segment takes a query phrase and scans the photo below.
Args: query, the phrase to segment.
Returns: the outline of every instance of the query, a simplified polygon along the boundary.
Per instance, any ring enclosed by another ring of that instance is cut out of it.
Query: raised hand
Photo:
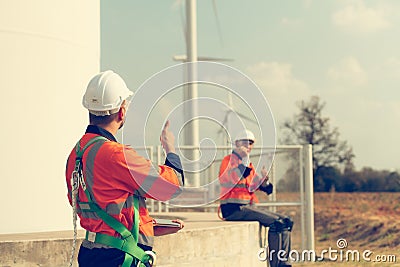
[[[171,153],[175,153],[175,145],[174,147],[175,138],[173,134],[169,129],[169,127],[170,123],[168,119],[165,124],[161,133],[160,140],[162,146],[165,151],[166,154]]]

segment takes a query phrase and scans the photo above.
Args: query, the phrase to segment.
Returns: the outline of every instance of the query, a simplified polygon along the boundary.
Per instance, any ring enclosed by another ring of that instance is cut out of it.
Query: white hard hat
[[[235,138],[235,141],[242,140],[250,140],[254,142],[255,140],[255,138],[254,134],[250,131],[246,129],[242,131],[237,134]]]
[[[88,85],[82,101],[83,106],[89,110],[89,112],[97,116],[103,116],[110,115],[117,112],[121,106],[124,100],[133,95],[133,92],[128,89],[123,79],[117,74],[110,70],[107,70],[96,75],[91,79]]]

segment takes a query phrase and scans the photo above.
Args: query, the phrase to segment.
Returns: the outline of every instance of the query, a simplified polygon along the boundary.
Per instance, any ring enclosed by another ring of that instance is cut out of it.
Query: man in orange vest
[[[69,155],[66,168],[66,179],[68,191],[68,198],[73,208],[77,210],[81,225],[87,232],[79,251],[78,260],[79,266],[125,266],[150,266],[155,259],[155,254],[151,252],[155,233],[153,226],[154,221],[149,215],[145,202],[147,197],[164,201],[176,196],[180,193],[181,177],[183,182],[183,172],[179,156],[175,154],[174,137],[169,128],[169,121],[165,124],[160,137],[161,144],[166,154],[165,164],[154,169],[151,162],[141,156],[131,147],[118,143],[115,137],[116,133],[124,124],[129,103],[128,98],[133,95],[121,77],[112,71],[105,71],[94,76],[88,84],[83,100],[84,107],[88,109],[90,123],[83,136]],[[174,221],[179,225],[178,230],[183,227],[183,222],[179,220]]]
[[[279,266],[292,266],[284,261],[278,262],[277,253],[281,250],[285,252],[285,257],[288,258],[291,240],[290,235],[293,225],[293,221],[288,217],[275,213],[258,209],[251,205],[258,202],[255,190],[261,190],[267,194],[271,194],[273,190],[273,185],[269,182],[266,168],[264,165],[261,171],[261,177],[257,174],[253,165],[249,159],[249,155],[253,147],[255,140],[254,134],[248,130],[244,130],[235,137],[235,144],[236,148],[222,160],[219,173],[220,186],[221,190],[220,201],[220,208],[223,218],[228,221],[258,221],[262,226],[269,227],[268,236],[268,244],[271,253],[270,262],[272,267]]]

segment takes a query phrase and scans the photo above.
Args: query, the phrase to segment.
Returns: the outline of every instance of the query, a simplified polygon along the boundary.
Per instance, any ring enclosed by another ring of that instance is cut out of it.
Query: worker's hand
[[[249,150],[248,148],[244,146],[239,146],[241,147],[236,148],[235,152],[236,150],[236,154],[237,153],[243,158],[248,157],[249,155]]]
[[[184,228],[184,222],[183,221],[179,219],[174,219],[176,220],[172,220],[172,222],[179,223],[181,229]]]
[[[261,174],[263,179],[264,177],[266,182],[269,178],[268,175],[268,171],[265,166],[266,165],[264,165],[261,170]]]
[[[175,148],[174,144],[175,138],[173,134],[169,129],[170,122],[167,120],[162,131],[160,138],[161,144],[166,154],[171,153],[175,153]]]

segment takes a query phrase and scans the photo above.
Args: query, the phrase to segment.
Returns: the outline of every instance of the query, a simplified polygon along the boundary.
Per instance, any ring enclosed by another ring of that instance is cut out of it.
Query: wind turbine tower
[[[199,160],[199,149],[194,148],[194,147],[199,145],[199,122],[197,118],[198,114],[198,107],[197,103],[198,93],[198,86],[196,82],[197,78],[197,73],[196,64],[187,64],[187,79],[188,83],[184,91],[184,101],[191,101],[191,105],[185,105],[184,121],[188,122],[187,127],[184,132],[184,145],[193,146],[193,149],[189,150],[188,156],[190,160],[195,161]],[[186,61],[189,63],[194,63],[198,61],[197,48],[197,23],[196,4],[196,0],[186,0]],[[200,187],[200,177],[196,170],[197,170],[196,165],[192,165],[193,172],[194,171],[188,181],[189,186],[196,187]]]

